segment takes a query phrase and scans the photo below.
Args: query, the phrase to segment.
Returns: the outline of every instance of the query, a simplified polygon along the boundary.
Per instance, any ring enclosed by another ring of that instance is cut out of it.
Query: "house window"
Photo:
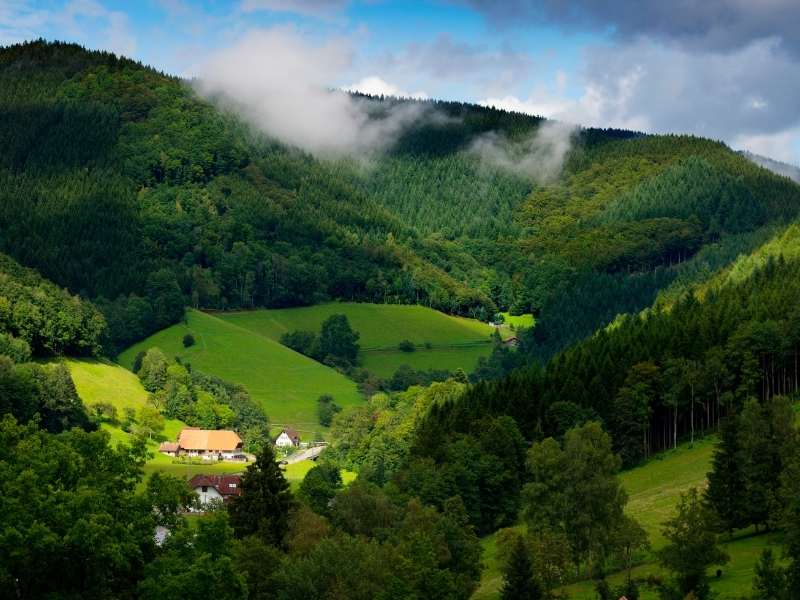
[[[235,483],[229,483],[229,488],[236,488],[237,486],[237,484]]]
[[[208,487],[206,486],[202,486],[202,491],[203,493],[207,493],[208,489]]]

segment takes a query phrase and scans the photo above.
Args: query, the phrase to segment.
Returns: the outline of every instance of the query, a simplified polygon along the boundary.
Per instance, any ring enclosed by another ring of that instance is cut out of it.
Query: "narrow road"
[[[322,452],[325,449],[326,445],[318,445],[300,451],[291,455],[285,459],[286,464],[292,464],[306,460],[315,460]]]

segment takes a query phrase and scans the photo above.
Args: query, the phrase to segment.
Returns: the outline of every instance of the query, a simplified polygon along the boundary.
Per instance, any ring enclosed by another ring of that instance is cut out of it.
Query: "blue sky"
[[[38,37],[68,40],[125,54],[173,74],[214,78],[220,71],[236,71],[235,85],[255,82],[258,89],[280,94],[279,88],[259,80],[282,77],[303,82],[299,89],[322,85],[367,91],[480,102],[587,125],[625,127],[655,132],[687,132],[723,140],[736,147],[800,164],[800,40],[792,25],[800,21],[800,4],[793,0],[747,3],[738,0],[662,1],[640,0],[635,11],[622,0],[429,0],[201,0],[0,0],[0,45]],[[293,73],[282,72],[285,64],[292,64]]]

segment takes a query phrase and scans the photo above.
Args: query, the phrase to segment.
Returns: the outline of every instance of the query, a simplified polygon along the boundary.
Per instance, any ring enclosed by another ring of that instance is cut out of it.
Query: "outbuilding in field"
[[[159,452],[165,454],[169,456],[177,456],[179,451],[179,444],[176,442],[162,442],[159,447]]]

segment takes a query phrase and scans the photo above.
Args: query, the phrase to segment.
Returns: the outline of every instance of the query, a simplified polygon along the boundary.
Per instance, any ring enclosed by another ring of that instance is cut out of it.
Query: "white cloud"
[[[798,140],[800,140],[800,127],[771,134],[741,135],[733,139],[731,144],[734,148],[746,150],[756,154],[770,157],[780,161],[796,164],[800,163],[800,153],[798,153]]]
[[[37,37],[43,26],[47,23],[51,13],[45,10],[34,9],[27,0],[5,0],[0,3],[0,44],[12,44]]]
[[[27,0],[0,0],[0,43],[14,43],[41,37],[48,37],[58,39],[71,39],[91,47],[97,47],[131,57],[136,52],[137,42],[131,30],[127,15],[123,12],[110,10],[95,0],[71,0],[58,10],[34,9]]]
[[[430,41],[411,43],[400,49],[383,54],[371,62],[370,71],[379,73],[403,89],[424,89],[442,96],[452,96],[454,86],[469,89],[476,95],[482,93],[499,94],[529,77],[533,71],[535,61],[526,53],[516,51],[508,45],[492,46],[467,42],[459,40],[444,32]]]
[[[357,92],[374,96],[391,96],[399,98],[407,98],[423,100],[430,98],[424,91],[410,92],[404,90],[384,80],[377,76],[370,76],[364,78],[353,84],[341,89],[351,92]]]
[[[504,169],[529,176],[540,182],[545,183],[553,180],[559,176],[566,156],[572,144],[573,137],[577,130],[574,126],[554,121],[546,121],[541,124],[532,135],[522,140],[512,142],[494,132],[490,132],[479,137],[471,144],[470,151],[481,158],[482,162]]]
[[[800,130],[800,105],[793,100],[800,95],[800,63],[781,51],[774,41],[759,41],[727,54],[698,52],[639,40],[628,45],[590,48],[586,50],[580,78],[580,93],[576,96],[567,94],[563,85],[536,87],[527,98],[512,95],[486,97],[479,103],[591,126],[624,128],[659,133],[692,133],[720,140],[780,159],[797,161],[797,135]]]
[[[322,155],[354,154],[362,155],[381,150],[390,144],[399,130],[424,112],[420,105],[404,104],[392,108],[378,118],[370,113],[368,103],[356,99],[344,92],[331,90],[332,82],[340,80],[351,66],[353,51],[348,41],[341,39],[332,39],[317,45],[309,43],[293,27],[250,31],[232,46],[212,54],[201,68],[197,88],[206,95],[224,101],[248,118],[266,133],[283,141]]]

